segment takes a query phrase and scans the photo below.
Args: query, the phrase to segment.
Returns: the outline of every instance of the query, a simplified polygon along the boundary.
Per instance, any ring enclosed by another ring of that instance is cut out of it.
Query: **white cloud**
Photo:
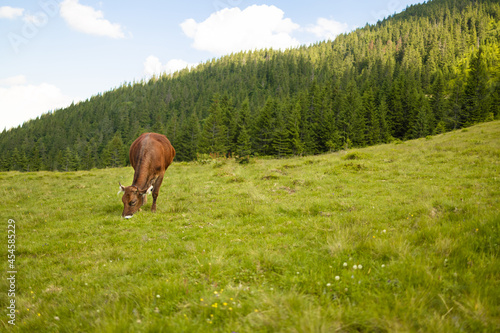
[[[2,110],[2,116],[0,119],[0,131],[7,128],[15,127],[30,119],[35,118],[48,111],[68,106],[74,99],[66,95],[57,87],[51,84],[46,83],[42,83],[38,85],[26,84],[26,78],[22,75],[18,75],[10,78],[0,79],[0,110]]]
[[[162,73],[163,71],[163,66],[160,61],[157,57],[151,55],[151,56],[147,57],[144,63],[144,72],[147,76],[158,75]]]
[[[280,9],[274,6],[260,5],[253,5],[243,10],[236,7],[223,9],[214,13],[204,21],[199,23],[192,19],[188,19],[181,23],[181,27],[183,31],[188,37],[193,39],[193,47],[199,50],[203,50],[211,52],[217,55],[221,55],[244,50],[249,50],[266,48],[283,49],[297,46],[301,43],[290,35],[295,30],[299,29],[299,25],[293,22],[288,18],[284,18],[284,12]]]
[[[24,9],[22,8],[16,8],[8,6],[3,6],[1,7],[0,8],[0,18],[14,19],[23,15]]]
[[[8,77],[9,78],[0,79],[0,86],[8,86],[21,85],[26,83],[26,77],[23,75],[16,75],[18,76]]]
[[[316,24],[307,28],[306,27],[306,31],[310,32],[317,36],[318,38],[323,39],[327,39],[334,40],[336,36],[340,34],[348,31],[348,23],[341,23],[334,20],[330,20],[325,18],[318,18]]]
[[[42,12],[40,12],[35,15],[32,15],[28,14],[24,15],[23,20],[27,23],[33,23],[34,25],[39,27],[44,25],[47,23],[48,19],[48,17]]]
[[[76,30],[84,33],[101,36],[105,36],[113,38],[124,38],[125,36],[124,32],[120,24],[112,23],[105,19],[102,11],[93,8],[89,6],[82,5],[76,0],[64,0],[60,5],[60,15],[67,23],[70,26]]]
[[[179,59],[173,59],[169,61],[164,65],[161,62],[158,57],[152,55],[147,57],[144,63],[144,73],[146,76],[161,75],[162,73],[171,74],[182,69],[194,67],[199,64],[189,63],[183,60]]]

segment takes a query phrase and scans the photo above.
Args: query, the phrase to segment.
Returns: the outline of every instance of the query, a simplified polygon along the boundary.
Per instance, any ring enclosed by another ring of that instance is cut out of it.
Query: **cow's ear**
[[[140,193],[138,194],[149,194],[151,193],[153,189],[153,185],[152,184],[149,188],[137,191]]]
[[[119,190],[117,194],[123,193],[125,192],[125,188],[119,181]]]

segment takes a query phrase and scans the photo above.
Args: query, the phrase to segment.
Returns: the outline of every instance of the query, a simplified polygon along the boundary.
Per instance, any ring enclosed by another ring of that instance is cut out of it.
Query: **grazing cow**
[[[132,143],[129,153],[130,162],[135,171],[132,185],[127,187],[120,185],[120,191],[124,193],[122,199],[124,206],[122,217],[127,218],[131,218],[147,200],[147,194],[153,192],[153,203],[150,211],[156,212],[156,202],[165,172],[175,157],[175,150],[168,139],[163,135],[155,133],[144,133]]]

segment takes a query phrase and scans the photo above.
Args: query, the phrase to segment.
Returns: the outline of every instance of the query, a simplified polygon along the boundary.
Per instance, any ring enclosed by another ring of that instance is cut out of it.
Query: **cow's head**
[[[120,192],[123,192],[122,201],[124,205],[124,209],[122,213],[122,217],[129,219],[133,216],[133,214],[139,210],[144,203],[145,205],[147,198],[147,194],[151,192],[153,185],[146,189],[140,189],[135,186],[128,186],[126,187],[120,184]]]

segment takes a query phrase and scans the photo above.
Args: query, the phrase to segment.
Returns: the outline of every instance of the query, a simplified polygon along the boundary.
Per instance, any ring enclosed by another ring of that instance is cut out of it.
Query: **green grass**
[[[429,138],[311,157],[283,159],[258,159],[245,166],[230,160],[220,160],[205,164],[174,163],[167,172],[158,200],[158,213],[150,213],[151,196],[145,208],[128,221],[120,217],[123,206],[118,192],[118,182],[129,186],[133,175],[133,168],[112,169],[62,173],[0,173],[0,188],[3,200],[0,208],[4,232],[2,272],[7,273],[7,220],[12,217],[16,222],[16,299],[17,311],[15,328],[7,323],[8,281],[3,277],[0,282],[0,327],[19,332],[341,332],[483,332],[500,331],[500,125],[497,121]]]

